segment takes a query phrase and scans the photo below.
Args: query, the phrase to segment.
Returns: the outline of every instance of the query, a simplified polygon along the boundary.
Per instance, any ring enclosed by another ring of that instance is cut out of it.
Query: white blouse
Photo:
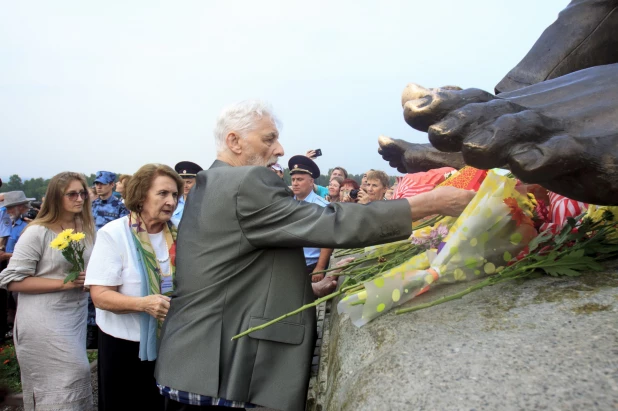
[[[129,296],[141,297],[141,281],[138,254],[128,223],[129,215],[106,224],[98,231],[94,248],[86,272],[85,285],[117,286],[119,293]],[[140,313],[117,314],[96,308],[96,323],[103,332],[117,338],[132,341],[140,341]],[[158,258],[165,258],[165,256],[159,256],[159,241],[155,241],[155,251]]]

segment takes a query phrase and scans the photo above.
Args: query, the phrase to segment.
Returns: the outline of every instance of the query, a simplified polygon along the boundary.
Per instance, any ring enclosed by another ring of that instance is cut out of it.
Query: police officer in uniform
[[[300,201],[317,204],[322,207],[326,207],[329,204],[324,199],[314,192],[314,180],[320,176],[320,170],[316,163],[306,156],[298,155],[289,159],[288,165],[292,183],[292,190],[294,194],[294,198]],[[333,250],[325,248],[315,248],[305,247],[303,249],[305,257],[307,274],[309,274],[315,271],[321,271],[327,269]],[[313,282],[317,282],[323,279],[324,274],[317,274],[311,277]]]
[[[92,203],[92,209],[95,225],[97,231],[102,227],[109,222],[125,216],[129,214],[129,212],[122,202],[117,197],[113,196],[114,183],[116,178],[116,174],[108,171],[98,171],[94,181],[98,197]]]
[[[119,199],[113,195],[114,184],[116,179],[116,174],[109,171],[97,171],[94,183],[98,197],[92,201],[92,211],[94,219],[95,227],[97,231],[106,224],[112,221],[125,216],[129,214],[129,211]],[[94,305],[89,294],[88,299],[87,340],[87,349],[93,349],[98,347],[98,327],[96,324],[96,313]]]
[[[185,204],[188,194],[195,183],[197,173],[203,170],[202,167],[195,163],[188,161],[181,161],[175,165],[175,170],[185,182],[183,195],[179,197],[177,207],[173,214],[171,220],[177,227],[179,224],[183,214]]]

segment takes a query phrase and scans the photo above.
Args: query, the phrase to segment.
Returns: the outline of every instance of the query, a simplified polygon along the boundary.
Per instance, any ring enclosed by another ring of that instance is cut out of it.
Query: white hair
[[[246,134],[254,129],[256,122],[265,117],[272,119],[276,126],[280,127],[280,120],[275,116],[270,104],[260,100],[245,100],[223,108],[219,115],[214,130],[215,141],[218,153],[227,149],[226,138],[230,132],[234,132],[243,138],[246,138]]]

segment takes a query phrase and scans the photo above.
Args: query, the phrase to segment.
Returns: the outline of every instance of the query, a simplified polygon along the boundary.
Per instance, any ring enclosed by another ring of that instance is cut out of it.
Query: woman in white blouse
[[[97,238],[87,270],[85,283],[90,289],[92,299],[97,309],[96,318],[99,329],[98,406],[100,411],[127,409],[162,410],[164,405],[163,398],[159,393],[154,377],[158,332],[169,308],[175,270],[176,227],[169,221],[177,205],[179,191],[183,190],[183,181],[173,169],[165,165],[147,164],[135,173],[125,188],[125,206],[131,211],[130,215],[108,223],[97,232]]]

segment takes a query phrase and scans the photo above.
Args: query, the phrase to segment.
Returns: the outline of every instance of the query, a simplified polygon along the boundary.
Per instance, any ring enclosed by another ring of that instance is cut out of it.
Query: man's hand
[[[312,284],[314,295],[319,298],[325,296],[329,294],[335,290],[337,286],[337,278],[333,276],[327,276],[320,281]],[[341,267],[346,265],[353,261],[355,257],[348,257],[339,261],[336,265],[336,267]],[[333,273],[340,273],[341,269],[337,270],[334,270]]]
[[[314,295],[319,298],[323,297],[331,293],[336,289],[337,285],[337,278],[332,276],[327,276],[319,282],[312,283],[313,291]]]
[[[464,190],[449,186],[438,187],[431,191],[407,198],[412,214],[412,219],[417,220],[432,215],[452,216],[456,217],[460,215],[477,193],[471,190]]]
[[[438,187],[432,191],[436,197],[436,201],[440,209],[439,215],[450,216],[456,217],[461,214],[476,194],[476,191],[460,189],[450,186]]]
[[[319,282],[320,281],[324,278],[325,274],[323,273],[318,274],[312,275],[311,279],[313,283]],[[313,270],[315,271],[313,272],[318,271],[324,271],[322,270],[318,270],[317,268]]]
[[[317,157],[316,154],[315,150],[308,150],[305,155],[307,157],[311,159],[315,159]]]

